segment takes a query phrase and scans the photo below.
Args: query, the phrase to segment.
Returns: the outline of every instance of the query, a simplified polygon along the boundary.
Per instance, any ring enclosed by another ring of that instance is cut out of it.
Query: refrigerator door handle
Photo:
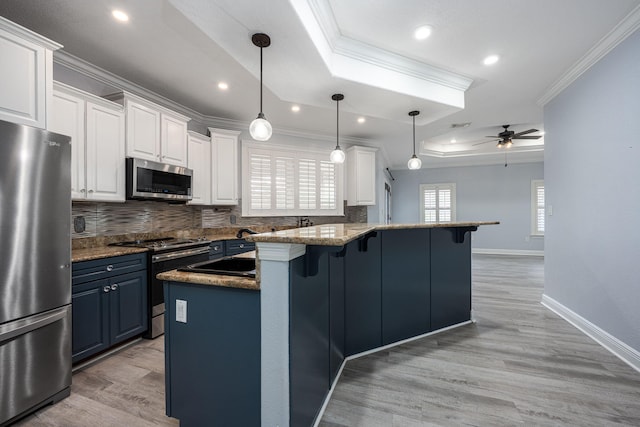
[[[0,326],[0,345],[4,342],[42,327],[55,322],[65,317],[70,309],[70,306],[64,306],[53,310],[24,319],[17,320],[4,325]]]

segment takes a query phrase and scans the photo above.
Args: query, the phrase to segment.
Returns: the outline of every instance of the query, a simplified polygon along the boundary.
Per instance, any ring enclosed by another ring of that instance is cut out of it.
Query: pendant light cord
[[[412,116],[413,122],[413,156],[415,156],[415,116],[416,115]]]
[[[263,49],[264,48],[260,47],[260,114],[264,113],[263,112],[263,89],[262,85],[263,71]]]
[[[336,144],[336,149],[340,148],[339,147],[339,100],[336,100]]]

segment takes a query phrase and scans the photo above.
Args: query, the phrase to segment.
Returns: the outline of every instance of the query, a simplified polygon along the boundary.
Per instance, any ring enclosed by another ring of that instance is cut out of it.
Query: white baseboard
[[[544,250],[523,250],[501,249],[494,249],[476,248],[472,248],[472,253],[475,254],[500,255],[523,256],[537,256],[544,257]]]
[[[564,319],[591,338],[603,347],[640,373],[640,351],[634,349],[589,321],[547,295],[543,294],[541,303],[546,307]]]

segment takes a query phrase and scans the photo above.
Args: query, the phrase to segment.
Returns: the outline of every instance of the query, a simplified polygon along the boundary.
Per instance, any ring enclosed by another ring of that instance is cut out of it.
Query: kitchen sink
[[[255,277],[256,273],[256,264],[254,258],[240,258],[228,257],[217,260],[200,262],[177,269],[180,271],[199,273],[225,275],[247,277]]]

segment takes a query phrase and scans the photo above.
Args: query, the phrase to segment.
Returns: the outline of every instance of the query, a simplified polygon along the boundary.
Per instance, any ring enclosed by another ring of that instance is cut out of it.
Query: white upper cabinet
[[[55,82],[49,127],[51,131],[71,136],[72,156],[71,160],[72,200],[112,201],[119,202],[125,201],[125,163],[124,159],[125,141],[125,121],[123,108],[119,105],[63,84]]]
[[[351,206],[362,205],[376,205],[376,149],[365,147],[353,146],[346,150],[347,164],[347,205]]]
[[[211,142],[210,138],[192,131],[188,131],[188,163],[187,167],[193,170],[192,187],[192,199],[188,204],[201,205],[211,205]]]
[[[239,166],[238,148],[240,132],[213,128],[209,128],[211,135],[211,161],[212,179],[211,204],[216,205],[237,205],[239,200],[238,182]]]
[[[128,93],[123,92],[110,95],[105,97],[124,105],[126,113],[126,156],[181,166],[187,166],[187,125],[189,118],[139,97]]]
[[[47,107],[51,103],[52,89],[53,51],[63,47],[0,16],[0,119],[16,123],[47,129]]]

